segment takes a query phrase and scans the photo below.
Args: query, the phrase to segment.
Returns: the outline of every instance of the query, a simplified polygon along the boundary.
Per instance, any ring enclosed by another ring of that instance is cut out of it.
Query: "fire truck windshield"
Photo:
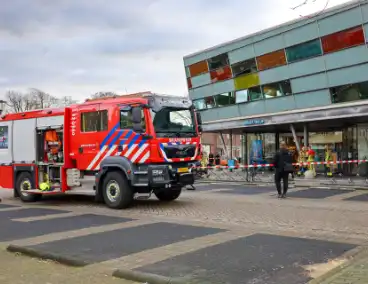
[[[156,113],[152,111],[151,113],[153,120],[153,125],[155,129],[156,135],[159,137],[192,137],[196,136],[196,133],[194,121],[194,114],[192,110],[186,109],[179,109],[175,108],[165,107],[160,110]]]

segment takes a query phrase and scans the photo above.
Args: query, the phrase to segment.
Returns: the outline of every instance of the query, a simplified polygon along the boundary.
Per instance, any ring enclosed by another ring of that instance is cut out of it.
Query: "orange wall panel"
[[[199,62],[198,62],[189,66],[190,76],[193,77],[209,71],[207,61],[201,61]]]
[[[272,68],[286,64],[286,58],[284,49],[270,53],[266,54],[265,54],[256,58],[258,67],[258,70],[263,70]]]
[[[210,75],[212,83],[214,83],[220,81],[226,80],[232,78],[232,72],[230,66],[224,66],[226,67],[219,68],[210,72]]]

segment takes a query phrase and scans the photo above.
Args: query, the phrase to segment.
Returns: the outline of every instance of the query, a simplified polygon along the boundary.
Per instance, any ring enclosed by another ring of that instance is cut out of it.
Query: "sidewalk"
[[[51,261],[45,261],[24,256],[17,255],[6,251],[2,248],[0,248],[0,283],[25,284],[38,284],[42,283],[47,284],[63,284],[67,283],[80,284],[139,284],[134,282],[124,280],[112,277],[111,274],[91,271],[87,268],[74,268],[61,265]]]
[[[308,187],[331,186],[346,187],[360,189],[368,189],[368,183],[365,178],[359,177],[339,177],[327,178],[323,176],[318,176],[312,179],[308,179],[301,177],[295,177],[295,179],[290,181],[293,185],[300,187]],[[228,171],[214,170],[216,171],[211,171],[208,177],[204,177],[198,180],[198,182],[239,182],[252,184],[267,183],[272,183],[273,185],[274,179],[273,174],[268,172],[264,173],[259,173],[254,177],[253,181],[247,181],[246,177],[246,173],[241,171],[234,171],[232,172]]]
[[[364,249],[362,252],[353,259],[345,264],[332,270],[326,274],[320,277],[309,282],[309,284],[368,284],[368,250]]]

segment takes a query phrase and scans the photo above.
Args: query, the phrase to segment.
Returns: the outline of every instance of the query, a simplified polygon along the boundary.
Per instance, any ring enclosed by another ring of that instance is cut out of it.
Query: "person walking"
[[[280,150],[276,153],[274,157],[275,177],[275,183],[278,194],[278,198],[285,198],[288,190],[288,184],[289,174],[293,172],[294,169],[292,163],[292,157],[289,152],[288,150],[285,142],[281,142],[280,145]],[[281,179],[283,182],[283,191],[281,191]]]

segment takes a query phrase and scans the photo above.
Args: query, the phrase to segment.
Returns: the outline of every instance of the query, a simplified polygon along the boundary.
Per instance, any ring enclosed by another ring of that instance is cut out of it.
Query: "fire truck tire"
[[[181,187],[177,188],[174,188],[166,189],[156,192],[155,191],[155,196],[161,201],[163,201],[167,202],[175,200],[181,195],[182,189]]]
[[[102,192],[105,204],[110,208],[115,209],[123,209],[127,208],[131,206],[134,200],[134,194],[132,189],[129,183],[123,173],[118,171],[107,172],[105,179],[104,177],[103,183]]]
[[[38,194],[29,194],[22,192],[22,188],[23,189],[28,186],[29,187],[31,187],[31,183],[32,177],[30,173],[28,172],[23,172],[19,174],[16,181],[16,185],[15,189],[18,195],[23,202],[35,202],[41,199],[42,195]]]

